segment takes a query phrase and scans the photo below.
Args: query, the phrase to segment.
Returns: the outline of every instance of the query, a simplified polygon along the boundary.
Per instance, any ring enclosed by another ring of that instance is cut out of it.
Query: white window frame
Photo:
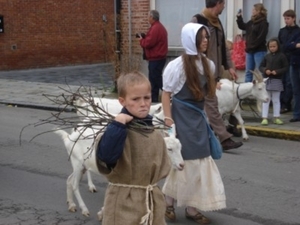
[[[243,9],[243,0],[226,0],[226,4],[223,13],[226,13],[226,20],[227,18],[226,24],[222,24],[224,25],[224,27],[227,39],[233,41],[234,38],[236,34],[241,34],[242,32],[243,31],[239,30],[236,24],[236,14],[238,9]],[[281,17],[284,12],[289,9],[295,9],[295,0],[281,0],[281,8],[280,6]],[[151,9],[155,9],[155,1],[160,1],[158,0],[150,0],[150,7]],[[282,18],[280,21],[280,27],[278,27],[278,32],[280,28],[285,26],[284,20]],[[300,10],[299,12],[296,12],[297,16],[298,19],[300,15]],[[260,0],[256,2],[258,2],[262,3],[265,1],[261,0]],[[298,0],[297,3],[300,4],[300,0]],[[188,4],[186,2],[186,0],[184,4]],[[297,23],[300,21],[296,21]],[[300,6],[297,7],[300,8]],[[162,1],[164,0],[159,0]]]

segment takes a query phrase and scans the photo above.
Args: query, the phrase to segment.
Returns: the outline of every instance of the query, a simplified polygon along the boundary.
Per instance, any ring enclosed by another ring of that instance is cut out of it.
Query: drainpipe
[[[129,25],[128,29],[129,27],[128,35],[130,36],[128,37],[129,43],[129,54],[128,67],[131,71],[131,66],[132,66],[131,62],[132,58],[132,25],[131,21],[132,17],[131,8],[131,0],[128,0],[128,9]]]
[[[120,20],[121,2],[121,0],[114,0],[114,20],[115,38],[115,54],[117,54],[117,57],[115,63],[115,82],[114,80],[115,86],[115,91],[117,91],[117,86],[116,81],[120,73],[121,52],[120,47],[121,49],[120,39],[121,39]]]
[[[120,16],[121,0],[114,0],[114,22],[115,36],[116,52],[118,55],[119,60],[120,58],[120,37],[121,33],[120,26]]]

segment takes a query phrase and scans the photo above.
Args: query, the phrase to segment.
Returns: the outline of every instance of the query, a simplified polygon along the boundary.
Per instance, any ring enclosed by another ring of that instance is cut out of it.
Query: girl
[[[165,123],[170,126],[175,122],[178,138],[182,145],[182,155],[185,162],[185,167],[183,171],[179,171],[171,170],[163,187],[163,191],[166,196],[167,209],[166,212],[166,217],[171,220],[175,220],[176,218],[174,207],[175,199],[178,206],[186,206],[185,217],[200,224],[207,224],[211,221],[199,212],[199,210],[208,211],[221,209],[226,207],[226,201],[223,183],[217,167],[210,154],[209,138],[207,128],[206,119],[197,111],[185,104],[191,104],[199,109],[203,110],[205,98],[214,98],[215,96],[214,65],[203,53],[207,50],[209,35],[209,31],[207,27],[203,25],[194,23],[188,23],[182,29],[181,38],[185,53],[168,64],[163,74],[163,85],[162,102],[165,119]],[[169,101],[172,95],[172,107]]]
[[[282,76],[287,72],[289,65],[286,56],[280,52],[279,47],[279,41],[275,38],[269,39],[268,45],[269,52],[264,58],[261,63],[259,68],[263,75],[263,76],[269,78],[266,82],[266,88],[268,92],[270,100],[272,100],[273,106],[273,111],[274,123],[278,125],[282,125],[284,123],[279,119],[280,115],[280,94],[283,89]],[[269,107],[270,101],[266,102],[268,103],[263,103],[262,114],[263,119],[261,123],[263,125],[268,125],[268,117]]]

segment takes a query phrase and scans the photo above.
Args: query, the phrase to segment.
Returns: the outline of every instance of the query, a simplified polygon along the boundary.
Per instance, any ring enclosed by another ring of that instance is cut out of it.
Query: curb
[[[256,136],[267,137],[279,139],[289,140],[296,141],[300,141],[300,133],[299,131],[285,130],[281,130],[266,128],[257,127],[253,126],[247,126],[246,124],[245,128],[248,134]]]
[[[66,112],[75,112],[75,109],[71,107],[55,106],[39,104],[20,103],[16,102],[9,102],[0,101],[0,104],[13,107],[20,107],[27,108],[40,109],[45,110],[60,111],[64,110]]]

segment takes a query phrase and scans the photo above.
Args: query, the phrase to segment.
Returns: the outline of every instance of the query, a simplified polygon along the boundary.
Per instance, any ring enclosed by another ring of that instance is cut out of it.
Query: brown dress
[[[160,188],[156,185],[159,181],[167,176],[171,168],[171,164],[167,154],[166,146],[162,135],[157,131],[153,131],[141,133],[129,130],[127,136],[123,153],[116,165],[111,172],[99,169],[101,173],[107,177],[109,184],[105,194],[103,218],[102,225],[136,225],[140,224],[149,225],[166,225],[164,216],[166,206],[163,194]]]

